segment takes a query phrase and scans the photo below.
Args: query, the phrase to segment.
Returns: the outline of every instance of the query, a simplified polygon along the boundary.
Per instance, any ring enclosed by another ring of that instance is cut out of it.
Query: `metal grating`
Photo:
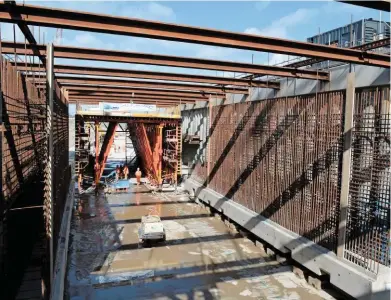
[[[388,87],[375,88],[356,91],[354,116],[352,162],[348,214],[347,237],[345,248],[345,258],[362,267],[372,272],[378,273],[379,264],[390,266],[390,251],[389,247],[390,235],[390,184],[391,180],[390,169],[390,136],[391,132],[390,119],[390,92]]]

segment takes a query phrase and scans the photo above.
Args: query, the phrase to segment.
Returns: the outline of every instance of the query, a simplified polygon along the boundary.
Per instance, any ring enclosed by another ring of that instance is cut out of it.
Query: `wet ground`
[[[324,291],[318,291],[293,274],[290,266],[283,265],[267,256],[265,252],[247,239],[229,231],[222,221],[209,215],[207,211],[189,200],[185,194],[163,193],[152,194],[145,186],[133,186],[130,192],[108,195],[102,193],[95,197],[94,193],[81,195],[75,206],[75,210],[71,226],[71,239],[66,294],[69,299],[252,299],[334,299]],[[141,217],[149,213],[160,215],[166,230],[167,241],[147,248],[141,247],[138,243],[138,229]]]

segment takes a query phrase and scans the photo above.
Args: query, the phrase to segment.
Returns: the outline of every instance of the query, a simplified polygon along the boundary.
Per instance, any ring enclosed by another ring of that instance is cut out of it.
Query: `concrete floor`
[[[222,221],[209,215],[207,211],[189,200],[185,194],[163,193],[152,194],[145,186],[134,186],[129,193],[106,195],[82,195],[76,205],[71,227],[71,242],[69,254],[66,296],[71,299],[243,299],[335,299],[323,291],[318,291],[304,281],[297,278],[291,271],[291,267],[280,264],[266,255],[264,251],[247,239],[229,231]],[[137,234],[141,216],[149,213],[161,215],[166,231],[167,241],[148,248],[139,247]]]

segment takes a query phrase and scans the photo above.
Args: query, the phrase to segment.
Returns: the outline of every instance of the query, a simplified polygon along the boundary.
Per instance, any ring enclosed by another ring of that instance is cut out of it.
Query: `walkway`
[[[309,299],[334,299],[324,291],[317,291],[292,273],[290,267],[280,264],[269,257],[249,240],[229,231],[222,221],[209,215],[207,211],[196,204],[190,202],[185,194],[151,194],[145,186],[133,186],[131,193],[115,194],[106,196],[83,195],[76,207],[71,226],[71,239],[67,285],[67,296],[72,300],[81,299]],[[138,229],[141,216],[150,213],[159,214],[164,222],[168,242],[144,249],[138,245]]]

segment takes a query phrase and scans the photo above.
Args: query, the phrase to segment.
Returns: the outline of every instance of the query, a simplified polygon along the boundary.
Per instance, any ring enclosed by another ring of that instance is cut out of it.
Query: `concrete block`
[[[319,279],[315,277],[309,276],[308,277],[308,284],[309,284],[318,290],[320,290],[322,285],[322,281]]]
[[[263,243],[260,241],[256,240],[255,243],[256,246],[260,248],[264,251],[265,251],[265,247],[264,243]]]
[[[294,266],[293,267],[293,272],[297,277],[301,279],[305,279],[305,275],[303,270],[298,267]]]
[[[270,248],[266,248],[266,253],[270,256],[275,256],[276,255],[274,251]]]
[[[223,211],[226,216],[240,226],[242,226],[259,238],[271,245],[280,252],[290,254],[292,260],[319,276],[329,273],[330,279],[330,283],[343,291],[352,297],[364,299],[362,295],[372,295],[375,290],[377,295],[384,293],[389,294],[389,281],[378,274],[374,274],[367,272],[360,267],[337,257],[336,254],[326,249],[306,238],[295,233],[235,202],[193,180],[190,179],[185,182],[185,187],[187,191],[195,190],[199,191],[197,197],[211,206]],[[388,274],[390,273],[390,268],[385,267]]]
[[[283,264],[287,264],[288,262],[287,263],[287,258],[283,256],[277,254],[276,256],[276,260],[280,263]]]

